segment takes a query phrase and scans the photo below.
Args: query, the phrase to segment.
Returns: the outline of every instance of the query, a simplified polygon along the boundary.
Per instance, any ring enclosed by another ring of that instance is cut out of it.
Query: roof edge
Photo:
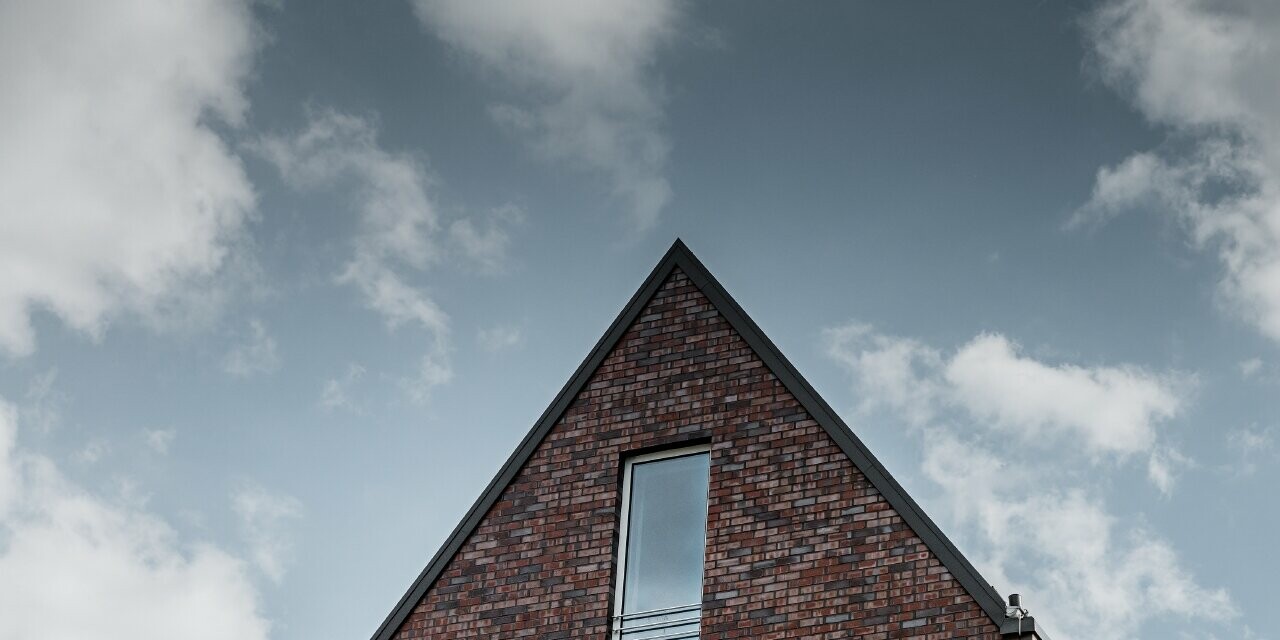
[[[1005,635],[1004,599],[998,594],[858,438],[678,237],[505,463],[373,635],[371,640],[390,640],[518,472],[648,302],[675,268],[680,268],[710,301],[785,387],[829,435],[902,518]]]
[[[691,255],[682,241],[678,238],[654,268],[536,422],[466,514],[376,631],[370,640],[390,640],[445,567],[500,496],[502,492],[523,466],[591,376],[677,264],[679,256]]]
[[[679,241],[678,246],[682,251],[681,267],[771,370],[809,413],[824,429],[955,578],[975,600],[998,627],[1005,621],[1005,602],[997,591],[989,584],[844,422],[693,254]]]
[[[1050,640],[1042,628],[1037,625],[1034,616],[1020,619],[1012,618],[1005,618],[1001,627],[1001,633],[1002,637],[1008,640]]]

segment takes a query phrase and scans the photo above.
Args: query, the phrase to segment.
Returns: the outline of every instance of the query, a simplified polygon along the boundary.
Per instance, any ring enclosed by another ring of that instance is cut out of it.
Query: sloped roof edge
[[[793,366],[680,239],[676,240],[554,399],[457,526],[373,635],[371,640],[390,640],[522,467],[649,301],[673,270],[678,268],[695,284],[797,400],[822,427],[999,628],[1006,622],[1004,601],[849,428]]]

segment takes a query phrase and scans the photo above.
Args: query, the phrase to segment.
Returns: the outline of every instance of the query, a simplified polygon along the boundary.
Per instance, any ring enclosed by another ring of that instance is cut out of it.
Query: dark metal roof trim
[[[1019,621],[1015,619],[1005,618],[1002,624],[1001,631],[1002,636],[1010,640],[1050,640],[1043,630],[1037,626],[1034,617],[1026,617]]]
[[[373,635],[371,640],[390,640],[504,490],[517,474],[605,358],[674,269],[679,268],[701,291],[756,353],[785,387],[823,428],[987,614],[999,628],[1006,622],[1003,600],[827,404],[684,244],[678,238],[519,445],[449,537]]]

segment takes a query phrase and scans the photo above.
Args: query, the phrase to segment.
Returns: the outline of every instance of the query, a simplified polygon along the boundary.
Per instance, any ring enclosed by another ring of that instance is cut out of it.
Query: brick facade
[[[693,441],[711,443],[710,497],[702,630],[703,640],[803,638],[876,640],[894,638],[998,640],[1001,634],[985,613],[688,278],[678,270],[671,274],[397,631],[398,640],[609,638],[622,460],[636,451]]]

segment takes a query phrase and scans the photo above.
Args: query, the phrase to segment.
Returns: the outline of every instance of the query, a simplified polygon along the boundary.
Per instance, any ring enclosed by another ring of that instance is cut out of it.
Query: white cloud
[[[938,379],[937,372],[943,368],[943,358],[939,351],[914,340],[878,334],[870,325],[854,323],[824,331],[828,355],[845,365],[855,377],[860,392],[859,403],[862,410],[867,412],[881,406],[900,412],[914,425],[921,426],[930,423],[934,419],[937,408],[946,393],[943,381]]]
[[[1046,363],[1027,356],[1010,340],[998,334],[982,334],[949,353],[912,339],[880,335],[871,326],[857,323],[824,331],[828,355],[849,370],[861,412],[887,411],[889,419],[905,423],[924,449],[923,473],[942,494],[933,504],[950,519],[949,531],[957,533],[986,578],[1013,592],[1025,593],[1033,613],[1060,639],[1118,640],[1133,637],[1147,622],[1172,616],[1219,624],[1237,614],[1224,590],[1203,588],[1184,567],[1172,545],[1139,523],[1127,522],[1109,513],[1102,496],[1108,473],[1119,463],[1143,455],[1149,480],[1163,496],[1172,492],[1178,473],[1195,464],[1166,441],[1166,423],[1182,414],[1187,379],[1174,373],[1157,374],[1134,366],[1112,367]]]
[[[454,221],[449,228],[449,238],[452,245],[457,247],[460,253],[477,266],[481,272],[498,273],[505,269],[511,242],[509,228],[513,225],[522,223],[524,219],[524,212],[511,204],[493,209],[481,224],[470,218],[461,218]]]
[[[1196,466],[1195,461],[1177,450],[1170,447],[1161,447],[1152,453],[1148,461],[1148,478],[1161,492],[1166,498],[1171,496],[1179,473]]]
[[[1252,378],[1260,372],[1263,366],[1263,361],[1257,357],[1244,360],[1238,364],[1242,378],[1248,379]]]
[[[242,531],[251,549],[251,554],[258,568],[273,581],[279,583],[283,578],[286,565],[292,560],[292,547],[286,531],[288,521],[302,517],[302,505],[298,500],[290,496],[272,493],[257,485],[246,485],[235,492],[232,497],[232,506],[240,521]]]
[[[237,377],[247,377],[257,374],[269,373],[278,369],[280,365],[276,342],[262,322],[256,318],[248,321],[249,331],[243,342],[234,346],[223,359],[222,365],[224,372]]]
[[[410,155],[391,153],[378,146],[376,126],[363,118],[326,110],[311,113],[307,128],[292,137],[270,136],[262,139],[255,148],[278,167],[287,183],[302,189],[332,188],[344,181],[354,181],[355,203],[360,215],[360,229],[354,241],[354,254],[336,278],[338,283],[351,285],[361,292],[366,306],[382,316],[390,329],[412,323],[430,335],[433,342],[423,360],[430,363],[430,374],[406,378],[404,386],[414,400],[426,399],[431,388],[452,378],[448,357],[449,317],[425,291],[408,283],[401,272],[421,271],[442,259],[444,253],[437,240],[440,223],[435,205],[428,194],[429,178],[423,165]]]
[[[948,409],[961,409],[983,427],[1031,443],[1081,443],[1090,454],[1114,454],[1120,456],[1151,451],[1156,443],[1157,425],[1181,413],[1183,394],[1189,384],[1185,376],[1152,373],[1137,367],[1088,367],[1046,364],[1021,354],[1015,344],[1000,334],[980,334],[949,357],[919,341],[878,334],[869,326],[856,323],[824,331],[828,354],[846,366],[855,378],[863,411],[883,406],[896,411],[915,426],[927,425]]]
[[[1072,224],[1101,221],[1133,208],[1150,208],[1171,214],[1185,227],[1195,247],[1215,252],[1223,269],[1218,291],[1228,307],[1266,336],[1280,341],[1280,95],[1269,89],[1280,84],[1280,49],[1273,44],[1280,39],[1280,6],[1266,0],[1248,0],[1228,5],[1192,0],[1110,0],[1096,9],[1085,23],[1095,67],[1104,81],[1130,100],[1153,123],[1170,132],[1170,142],[1163,150],[1138,152],[1114,166],[1100,168],[1091,200],[1074,214]]]
[[[418,369],[413,375],[399,379],[398,383],[410,400],[419,404],[425,404],[430,398],[431,391],[436,387],[447,383],[452,380],[453,374],[448,362],[441,354],[429,352],[422,356],[419,362]]]
[[[23,422],[45,433],[52,431],[61,421],[62,406],[68,401],[65,394],[55,388],[58,372],[55,367],[33,377],[28,386],[20,411]]]
[[[146,429],[143,434],[147,446],[154,452],[160,455],[167,455],[176,436],[176,430],[171,429]]]
[[[320,404],[322,408],[329,411],[340,409],[346,409],[352,411],[358,411],[357,407],[350,396],[350,388],[366,374],[366,368],[358,364],[350,363],[346,372],[341,378],[331,378],[326,381],[322,390]]]
[[[1270,427],[1262,428],[1255,426],[1234,430],[1228,433],[1226,442],[1229,450],[1235,453],[1238,457],[1237,461],[1232,464],[1231,468],[1236,475],[1244,476],[1253,474],[1258,470],[1260,459],[1265,460],[1273,459],[1276,454],[1276,430]]]
[[[50,460],[16,448],[17,410],[0,399],[0,536],[5,540],[0,550],[0,602],[5,602],[5,615],[0,616],[0,638],[24,638],[130,640],[185,638],[196,640],[259,640],[268,637],[269,624],[260,613],[258,593],[242,561],[209,543],[185,541],[164,521],[132,503],[114,504],[67,480]]]
[[[110,443],[100,438],[89,440],[74,456],[77,461],[83,464],[94,464],[110,453],[111,449]]]
[[[924,472],[944,493],[942,504],[962,530],[982,543],[978,561],[987,577],[1026,595],[1033,614],[1049,628],[1055,638],[1109,640],[1133,639],[1146,622],[1166,617],[1219,622],[1240,615],[1225,590],[1202,588],[1184,567],[1172,545],[1143,526],[1125,526],[1107,511],[1096,490],[1058,487],[1063,483],[1045,464],[1034,470],[1015,461],[1015,456],[1003,458],[989,446],[964,441],[942,428],[925,438]],[[1025,582],[1010,579],[1012,575],[1026,578]]]
[[[341,283],[355,285],[363,294],[366,305],[383,316],[389,328],[393,329],[408,323],[416,324],[430,333],[442,344],[448,335],[448,316],[421,290],[404,281],[394,270],[384,263],[369,259],[365,256],[358,256],[337,279]]]
[[[0,215],[4,229],[0,242],[0,351],[22,356],[36,349],[31,313],[47,309],[69,326],[97,338],[112,318],[130,312],[155,323],[205,313],[217,301],[215,281],[228,269],[256,199],[239,161],[211,126],[216,122],[238,127],[248,106],[243,89],[259,41],[248,1],[197,0],[183,3],[145,0],[106,3],[76,0],[0,4],[0,74],[5,84],[0,106]]]
[[[423,288],[410,283],[409,274],[422,273],[446,260],[479,265],[483,269],[501,269],[511,240],[506,228],[522,219],[518,210],[507,206],[493,211],[482,226],[467,218],[458,218],[446,229],[429,192],[432,180],[422,162],[410,154],[389,152],[379,145],[376,125],[368,119],[330,110],[311,110],[306,128],[291,136],[265,136],[250,146],[277,167],[287,183],[300,190],[333,190],[344,185],[351,186],[352,203],[359,215],[359,229],[353,241],[353,254],[336,277],[336,282],[357,288],[368,308],[382,316],[390,330],[412,324],[432,339],[416,373],[398,380],[409,397],[419,403],[429,398],[432,389],[451,380],[449,316]],[[341,406],[341,396],[334,395],[335,400],[325,407]]]
[[[1156,441],[1156,424],[1177,415],[1181,411],[1180,386],[1172,375],[1157,375],[1135,367],[1083,367],[1072,365],[1048,365],[1021,355],[1008,339],[997,334],[983,334],[962,347],[947,364],[944,375],[955,399],[986,425],[1011,433],[1025,440],[1039,440],[1053,437],[1079,439],[1093,452],[1125,454],[1149,451]]]
[[[401,263],[409,267],[422,268],[440,258],[433,236],[439,225],[437,210],[428,195],[429,179],[422,163],[411,155],[388,152],[379,146],[376,124],[364,118],[325,109],[309,110],[306,127],[292,136],[266,136],[253,145],[254,149],[275,165],[287,183],[298,189],[334,189],[351,185],[352,203],[359,210],[361,230],[355,242],[356,256],[349,265],[359,263]]]
[[[16,501],[20,489],[19,484],[18,471],[15,460],[18,414],[17,410],[7,402],[0,400],[0,522],[4,522],[9,510]]]
[[[476,337],[477,342],[484,351],[494,353],[518,346],[523,342],[523,333],[520,327],[507,324],[501,324],[490,327],[478,329]]]
[[[1280,72],[1272,64],[1276,51],[1268,45],[1275,35],[1280,11],[1271,3],[1263,1],[1240,1],[1232,8],[1197,0],[1114,0],[1097,7],[1086,24],[1098,67],[1105,81],[1129,98],[1151,121],[1174,126],[1259,124],[1279,118],[1274,108],[1280,98],[1249,83],[1268,78],[1272,87],[1280,80]]]
[[[444,41],[463,51],[527,96],[517,104],[495,104],[490,110],[496,121],[528,136],[537,153],[605,174],[616,196],[628,202],[633,223],[641,229],[653,226],[672,194],[663,173],[670,144],[662,129],[664,98],[660,81],[652,70],[659,47],[673,35],[681,15],[674,0],[627,0],[603,3],[577,0],[531,3],[508,0],[414,0],[414,7],[420,20]]]

